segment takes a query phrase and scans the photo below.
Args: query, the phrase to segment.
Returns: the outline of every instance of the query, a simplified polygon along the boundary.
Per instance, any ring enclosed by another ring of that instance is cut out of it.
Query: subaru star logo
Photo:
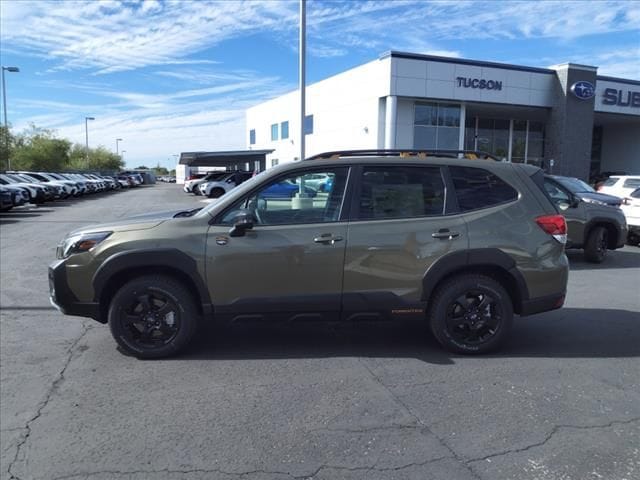
[[[589,82],[585,81],[580,81],[573,84],[570,89],[573,94],[578,98],[582,100],[587,100],[591,98],[595,95],[595,89],[594,85]]]

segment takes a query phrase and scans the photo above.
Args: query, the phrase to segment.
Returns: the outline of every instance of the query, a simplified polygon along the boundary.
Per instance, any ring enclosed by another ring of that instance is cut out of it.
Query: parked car
[[[202,195],[212,198],[218,198],[242,183],[252,177],[253,172],[235,171],[237,172],[229,172],[225,175],[213,181],[202,183],[198,187]]]
[[[275,183],[261,193],[260,198],[269,199],[290,199],[299,194],[301,188],[299,184],[294,183],[286,180],[281,182]],[[304,196],[311,199],[317,195],[317,190],[306,185],[305,181]]]
[[[392,319],[412,318],[427,321],[438,342],[454,352],[474,354],[495,350],[506,341],[515,314],[525,316],[562,307],[568,279],[568,263],[564,249],[567,232],[565,220],[544,192],[544,172],[531,165],[449,158],[434,153],[381,151],[335,154],[277,166],[255,177],[204,208],[140,216],[105,225],[94,225],[71,232],[57,247],[57,260],[49,267],[50,299],[65,314],[89,317],[108,324],[116,342],[125,351],[141,358],[158,358],[174,354],[186,348],[201,322],[234,320],[243,318],[288,320],[381,318]],[[330,194],[309,201],[273,202],[261,200],[266,191],[283,182],[297,183],[309,174],[328,174],[334,179]]]
[[[0,186],[5,192],[9,192],[12,198],[13,206],[20,206],[26,203],[30,202],[30,196],[29,191],[26,187],[13,185],[8,183],[6,185],[0,178]]]
[[[20,187],[26,188],[29,193],[29,202],[36,204],[39,204],[51,199],[54,197],[54,191],[52,187],[46,186],[36,182],[28,182],[22,178],[16,177],[10,174],[0,174],[0,185]]]
[[[190,179],[185,181],[185,183],[182,190],[186,193],[192,193],[196,195],[201,195],[199,187],[202,183],[215,181],[227,176],[230,172],[222,171],[217,171],[213,172],[210,172],[205,175]]]
[[[544,186],[551,199],[567,220],[568,235],[567,248],[576,248],[584,250],[584,256],[587,261],[600,264],[605,258],[608,250],[614,250],[624,246],[627,236],[627,226],[624,215],[619,207],[622,201],[620,198],[596,192],[587,184],[576,178],[556,176],[546,176],[544,180]]]
[[[640,188],[638,188],[625,197],[623,201],[621,208],[625,216],[628,226],[629,231],[627,239],[627,243],[630,245],[640,246]]]
[[[598,190],[601,193],[617,196],[621,198],[627,197],[631,192],[640,187],[640,176],[624,175],[615,175],[610,177],[602,183]]]
[[[11,210],[14,206],[14,199],[13,201],[14,195],[11,191],[3,187],[0,187],[0,211],[6,211]]]
[[[31,172],[11,172],[14,174],[29,181],[38,182],[49,185],[57,189],[56,199],[57,198],[65,199],[74,194],[77,190],[74,184],[68,181],[59,181],[46,174]]]

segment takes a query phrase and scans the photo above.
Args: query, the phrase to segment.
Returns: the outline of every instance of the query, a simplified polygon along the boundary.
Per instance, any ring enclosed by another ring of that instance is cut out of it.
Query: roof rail
[[[423,150],[405,149],[372,149],[370,150],[365,149],[361,150],[349,150],[325,152],[306,158],[305,161],[311,160],[328,159],[336,159],[346,157],[359,157],[366,156],[370,157],[387,156],[413,157],[424,158],[428,156],[436,156],[452,158],[481,159],[488,160],[501,161],[500,159],[489,153],[476,150],[458,150],[436,149]]]

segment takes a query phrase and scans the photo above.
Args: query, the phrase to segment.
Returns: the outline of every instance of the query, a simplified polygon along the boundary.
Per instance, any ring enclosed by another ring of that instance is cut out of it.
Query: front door
[[[207,281],[217,314],[228,314],[234,317],[242,316],[259,317],[277,313],[279,317],[288,316],[305,317],[323,317],[339,311],[341,302],[344,255],[348,225],[340,219],[348,173],[347,167],[325,168],[320,169],[306,169],[301,172],[288,174],[265,184],[236,203],[223,213],[219,223],[210,227],[207,238]],[[251,213],[255,225],[241,236],[231,236],[229,232],[237,215]],[[323,188],[307,185],[306,180],[320,173],[330,179]]]

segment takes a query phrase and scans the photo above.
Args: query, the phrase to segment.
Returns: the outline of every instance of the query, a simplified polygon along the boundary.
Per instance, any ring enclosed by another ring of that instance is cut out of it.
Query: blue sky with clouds
[[[96,117],[90,124],[90,144],[115,149],[115,138],[124,138],[120,145],[129,166],[157,164],[173,167],[174,155],[182,151],[245,149],[244,111],[247,107],[297,88],[298,0],[86,1],[0,0],[1,65],[19,66],[21,73],[6,73],[9,121],[17,132],[31,124],[57,130],[59,135],[84,144],[84,117]],[[396,50],[536,66],[572,62],[598,66],[601,75],[640,79],[640,1],[426,1],[422,0],[338,1],[309,0],[307,4],[307,80],[309,84],[376,58],[384,51]]]

